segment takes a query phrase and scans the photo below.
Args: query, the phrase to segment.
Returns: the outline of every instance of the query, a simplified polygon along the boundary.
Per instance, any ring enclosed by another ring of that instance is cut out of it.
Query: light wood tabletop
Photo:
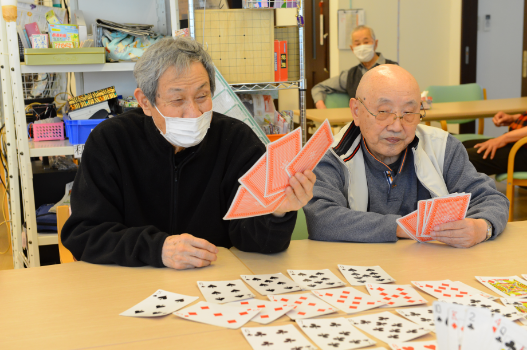
[[[509,114],[515,114],[527,111],[527,97],[520,98],[498,99],[461,102],[433,103],[432,109],[426,111],[426,117],[423,122],[447,120],[486,118],[493,117],[498,111],[503,111]],[[308,109],[305,116],[316,123],[321,123],[327,118],[331,125],[344,125],[352,121],[352,116],[350,108],[335,108],[331,109]],[[293,112],[298,115],[298,111]]]

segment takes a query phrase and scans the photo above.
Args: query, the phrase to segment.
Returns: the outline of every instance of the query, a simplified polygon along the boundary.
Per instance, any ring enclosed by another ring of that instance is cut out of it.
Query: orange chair
[[[70,210],[69,206],[58,206],[57,209],[57,218],[58,238],[59,254],[61,263],[66,263],[75,262],[76,260],[68,249],[62,244],[61,237],[61,232],[64,225],[66,221],[70,215]]]

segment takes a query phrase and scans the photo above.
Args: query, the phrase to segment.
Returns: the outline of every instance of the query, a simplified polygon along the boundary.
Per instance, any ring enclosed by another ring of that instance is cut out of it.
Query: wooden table
[[[520,98],[500,99],[461,102],[433,103],[432,109],[426,111],[426,117],[423,121],[427,122],[432,121],[483,118],[493,117],[499,111],[503,111],[509,114],[515,114],[527,111],[527,97]],[[336,108],[332,109],[308,109],[306,113],[306,118],[314,121],[317,125],[328,119],[331,125],[344,125],[352,121],[351,109],[347,108]],[[299,111],[293,111],[298,115]]]

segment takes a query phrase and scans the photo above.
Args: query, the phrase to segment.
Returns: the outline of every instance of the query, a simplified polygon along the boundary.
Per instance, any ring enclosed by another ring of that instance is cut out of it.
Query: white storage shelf
[[[59,65],[26,65],[21,62],[21,73],[51,73],[72,72],[76,73],[97,72],[105,72],[128,71],[133,71],[135,66],[135,62],[115,62],[117,63],[94,64],[81,64]]]
[[[38,233],[38,242],[39,246],[45,245],[49,245],[58,244],[58,234],[56,233]]]
[[[42,141],[36,142],[30,139],[29,144],[30,157],[52,156],[65,155],[74,155],[74,146],[70,144],[69,140],[46,141]]]

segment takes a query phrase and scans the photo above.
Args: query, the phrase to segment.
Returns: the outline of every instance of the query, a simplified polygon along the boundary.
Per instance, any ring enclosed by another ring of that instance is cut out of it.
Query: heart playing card
[[[294,305],[285,305],[266,300],[252,299],[248,300],[233,302],[226,305],[230,305],[247,308],[247,310],[257,310],[261,311],[250,321],[253,321],[262,324],[268,324],[274,321],[284,315],[295,307]]]
[[[417,324],[425,328],[435,332],[435,325],[433,315],[433,307],[422,307],[421,308],[395,309],[400,315]]]
[[[367,283],[366,287],[370,295],[380,298],[382,300],[388,302],[384,307],[390,307],[409,306],[422,304],[426,304],[426,300],[419,295],[419,293],[409,285],[391,285],[371,284]]]
[[[239,179],[239,181],[245,188],[263,207],[267,207],[279,199],[283,196],[282,192],[272,196],[266,197],[265,196],[266,166],[267,162],[267,156],[265,153],[253,166],[248,172]]]
[[[199,288],[205,299],[209,302],[221,304],[241,300],[253,298],[255,297],[239,278],[238,280],[226,281],[198,281],[197,283]]]
[[[260,327],[242,328],[242,333],[251,346],[255,350],[267,350],[271,349],[280,350],[284,350],[288,349],[293,350],[316,350],[316,348],[296,329],[294,325],[289,324],[289,325],[282,326]]]
[[[188,320],[227,328],[236,329],[242,326],[254,317],[260,310],[252,310],[248,311],[246,308],[227,305],[223,305],[207,302],[199,302],[194,305],[174,313],[177,316]]]
[[[280,205],[285,198],[285,195],[281,195],[279,199],[274,201],[273,203],[266,207],[263,206],[244,186],[240,186],[235,196],[227,213],[223,219],[225,220],[238,219],[257,216],[265,215],[273,213]]]
[[[436,341],[422,341],[420,342],[415,342],[393,343],[389,343],[388,345],[394,350],[435,350],[439,349]]]
[[[285,276],[281,273],[276,273],[274,274],[248,275],[241,275],[242,279],[259,293],[262,295],[268,295],[281,294],[293,292],[302,290],[300,286],[295,282],[291,280]]]
[[[486,293],[475,288],[473,288],[461,282],[453,282],[449,280],[442,280],[440,281],[412,281],[411,283],[425,292],[437,298],[458,298],[473,295],[477,295],[489,299],[494,299],[496,298]]]
[[[408,341],[424,335],[430,332],[429,330],[415,324],[389,312],[384,312],[375,314],[359,316],[347,319],[351,324],[379,339],[387,343],[400,342]]]
[[[360,266],[342,265],[338,265],[339,269],[349,283],[353,286],[365,285],[367,283],[390,283],[396,281],[392,277],[385,272],[380,266]]]
[[[153,317],[164,316],[169,314],[184,307],[198,299],[200,297],[188,296],[169,292],[162,290],[158,290],[151,296],[129,309],[120,314],[121,316],[144,317]]]
[[[488,277],[476,276],[477,280],[484,285],[495,292],[504,297],[517,298],[527,298],[527,284],[521,279],[517,276],[501,277]]]
[[[292,279],[297,283],[305,290],[311,290],[329,288],[344,286],[345,284],[334,274],[328,269],[324,269],[322,270],[287,270]]]
[[[295,309],[294,309],[285,314],[293,320],[309,318],[333,313],[337,312],[337,310],[310,293],[306,293],[302,294],[297,294],[286,296],[267,295],[269,299],[274,302],[282,303],[282,305],[295,305]]]
[[[297,320],[296,322],[304,333],[323,350],[332,350],[336,348],[343,350],[362,348],[363,347],[374,345],[376,342],[366,336],[349,323],[345,318],[339,317],[341,318],[321,319]]]
[[[324,301],[348,314],[355,313],[385,305],[386,301],[381,300],[380,298],[371,296],[363,293],[351,287],[344,288],[319,290],[312,291],[313,294]]]

